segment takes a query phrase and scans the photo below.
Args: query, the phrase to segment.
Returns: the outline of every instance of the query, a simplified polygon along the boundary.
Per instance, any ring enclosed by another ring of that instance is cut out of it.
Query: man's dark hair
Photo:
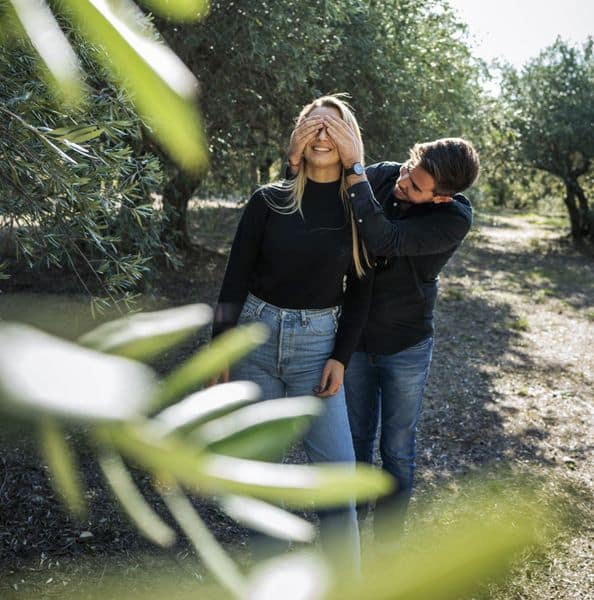
[[[436,182],[435,195],[452,195],[468,188],[476,181],[479,173],[480,166],[478,153],[470,142],[461,138],[443,138],[431,142],[416,144],[410,151],[410,160],[413,166],[420,166],[430,174]]]

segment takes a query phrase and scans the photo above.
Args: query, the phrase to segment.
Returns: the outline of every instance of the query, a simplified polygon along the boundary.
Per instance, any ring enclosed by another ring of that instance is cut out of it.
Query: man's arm
[[[368,250],[375,256],[415,256],[441,253],[457,246],[467,234],[472,222],[472,211],[469,203],[460,196],[455,196],[451,203],[438,205],[431,213],[392,222],[386,217],[382,207],[375,198],[371,186],[366,179],[352,185],[348,191],[359,232]]]

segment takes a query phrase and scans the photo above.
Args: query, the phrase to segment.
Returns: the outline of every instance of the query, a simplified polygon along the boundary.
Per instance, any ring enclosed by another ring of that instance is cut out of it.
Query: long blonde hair
[[[264,198],[271,209],[282,214],[292,214],[298,211],[303,218],[302,207],[302,201],[307,179],[304,167],[300,168],[298,174],[292,179],[270,184],[265,188],[281,192],[288,192],[288,203],[278,204],[264,193]],[[296,126],[317,107],[330,107],[338,110],[342,119],[353,129],[363,151],[363,143],[358,123],[350,106],[344,99],[345,94],[334,94],[323,96],[306,105],[301,111],[296,120]],[[339,192],[343,205],[344,210],[351,223],[353,260],[358,277],[362,277],[365,273],[363,262],[369,268],[370,263],[364,243],[359,238],[354,216],[347,192],[348,186],[343,168],[341,175],[341,182]]]

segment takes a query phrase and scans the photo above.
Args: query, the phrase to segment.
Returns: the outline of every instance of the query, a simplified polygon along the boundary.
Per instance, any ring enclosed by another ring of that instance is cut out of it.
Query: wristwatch
[[[345,177],[346,176],[353,175],[359,175],[357,176],[363,175],[365,171],[364,168],[360,162],[355,162],[351,167],[344,170]]]

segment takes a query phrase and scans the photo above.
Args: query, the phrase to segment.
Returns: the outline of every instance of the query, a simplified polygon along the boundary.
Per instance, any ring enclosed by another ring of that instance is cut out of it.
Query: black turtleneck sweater
[[[370,277],[358,278],[353,264],[351,227],[339,194],[340,181],[329,183],[319,183],[308,180],[302,202],[302,213],[282,214],[272,209],[267,200],[277,205],[286,205],[288,193],[267,186],[258,189],[249,200],[237,229],[228,262],[215,315],[213,337],[236,324],[248,292],[277,307],[293,309],[320,309],[339,305],[343,307],[332,357],[346,365],[357,343],[367,316],[371,292]],[[346,275],[346,292],[344,284]]]

